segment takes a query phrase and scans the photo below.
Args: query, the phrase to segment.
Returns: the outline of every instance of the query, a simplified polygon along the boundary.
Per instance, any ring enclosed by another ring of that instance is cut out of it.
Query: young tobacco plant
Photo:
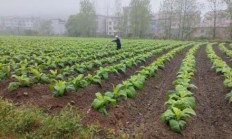
[[[175,90],[169,91],[167,96],[167,100],[165,104],[166,105],[168,106],[167,110],[161,116],[161,121],[170,126],[170,127],[174,132],[181,133],[181,132],[186,125],[186,120],[192,116],[196,115],[195,111],[194,111],[196,103],[193,95],[188,89],[197,87],[190,83],[192,78],[193,78],[195,70],[195,59],[194,55],[198,49],[199,49],[200,45],[196,45],[187,53],[185,58],[182,62],[181,66],[178,73],[177,74],[177,78],[173,83],[174,87],[175,85]]]
[[[161,120],[164,124],[165,123],[170,126],[172,130],[178,133],[182,133],[181,132],[186,125],[186,120],[190,118],[193,114],[195,116],[196,114],[194,110],[190,108],[187,108],[182,110],[176,107],[172,107],[168,109],[161,115]]]
[[[13,75],[11,76],[17,80],[17,82],[11,82],[8,87],[9,92],[10,91],[13,91],[19,88],[20,87],[30,87],[31,86],[33,82],[32,79],[24,75],[19,76],[15,75]]]
[[[51,82],[50,78],[43,73],[39,72],[37,69],[33,69],[33,67],[30,71],[30,74],[31,72],[34,76],[34,80],[33,78],[34,82],[47,83],[45,84],[51,83]]]
[[[115,95],[109,92],[107,92],[104,96],[99,92],[97,93],[96,94],[96,98],[91,105],[92,107],[93,108],[97,110],[105,115],[109,115],[108,114],[106,110],[106,106],[109,105],[115,106],[117,102],[116,99],[113,98],[114,96]]]
[[[225,79],[223,83],[225,87],[230,88],[228,89],[232,89],[232,70],[221,58],[217,56],[213,50],[212,45],[213,44],[208,44],[206,51],[207,51],[207,55],[213,65],[212,69],[213,68],[215,69],[217,73],[221,73],[224,77]],[[228,99],[230,104],[232,101],[232,91],[229,91],[231,92],[226,95],[226,99]],[[229,54],[230,53],[228,49],[223,46],[220,46],[218,47]]]
[[[133,76],[131,76],[131,78],[127,80],[122,82],[122,83],[117,85],[113,90],[115,91],[111,92],[107,92],[103,97],[102,94],[97,93],[96,96],[98,96],[94,101],[92,104],[92,108],[106,114],[107,113],[106,108],[112,101],[115,106],[116,104],[116,103],[122,99],[133,98],[135,97],[136,90],[134,89],[143,89],[145,80],[153,75],[155,70],[156,72],[158,67],[162,68],[164,66],[164,62],[170,60],[170,57],[172,57],[179,52],[188,46],[189,45],[184,45],[184,46],[177,48],[171,51],[167,54],[166,55],[161,57],[154,62],[154,63],[147,67],[151,67],[149,68],[144,68],[143,72],[139,72],[137,75]],[[107,99],[103,98],[106,97]],[[127,62],[123,63],[126,64],[126,63]]]
[[[53,91],[53,95],[56,97],[60,97],[64,96],[67,92],[67,83],[64,81],[55,81],[55,84],[53,84],[49,86],[51,88],[49,89]]]
[[[82,74],[73,79],[69,80],[67,84],[68,84],[67,89],[69,89],[75,92],[76,92],[80,89],[84,87],[88,86],[89,83],[84,79],[84,75]]]

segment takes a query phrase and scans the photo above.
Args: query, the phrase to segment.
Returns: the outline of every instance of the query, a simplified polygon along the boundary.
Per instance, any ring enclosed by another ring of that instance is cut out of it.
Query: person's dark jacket
[[[121,49],[121,42],[119,38],[115,38],[117,39],[112,41],[112,42],[116,42],[117,46],[117,50],[120,49]]]

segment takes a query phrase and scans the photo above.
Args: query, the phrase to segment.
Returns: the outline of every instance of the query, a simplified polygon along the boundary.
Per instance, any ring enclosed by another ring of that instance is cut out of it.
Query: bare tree
[[[164,27],[165,33],[165,38],[170,39],[172,35],[172,28],[173,18],[174,12],[175,0],[163,0],[165,1],[161,4],[160,8],[160,12],[162,15],[160,16],[164,16],[164,20],[162,21],[165,21],[159,24]]]
[[[230,21],[229,30],[230,38],[232,38],[232,0],[223,0],[225,3],[227,7],[226,11],[228,18],[229,16]]]
[[[197,3],[197,0],[164,0],[164,1],[161,6],[160,12],[165,15],[163,15],[163,18],[165,18],[164,23],[166,35],[168,39],[169,39],[174,36],[176,38],[181,39],[185,39],[189,38],[194,31],[195,26],[199,24],[200,22],[200,18],[199,3]]]
[[[148,31],[149,26],[151,18],[151,9],[150,0],[131,0],[130,5],[131,10],[130,11],[130,19],[129,17],[131,28],[131,32],[133,36],[133,37],[137,37],[142,38],[140,37],[145,37],[145,36]]]
[[[123,21],[123,12],[121,0],[116,0],[115,3],[115,17],[119,18],[118,19],[118,23],[117,21],[116,28],[115,29],[117,30],[117,34],[120,35],[121,35],[122,30],[123,26],[122,27],[123,23],[122,25]]]
[[[216,38],[216,34],[217,24],[218,16],[219,14],[218,13],[221,8],[222,4],[222,1],[220,0],[208,0],[209,8],[211,9],[213,22],[213,26],[212,31],[213,29],[213,34],[212,38],[215,39]]]

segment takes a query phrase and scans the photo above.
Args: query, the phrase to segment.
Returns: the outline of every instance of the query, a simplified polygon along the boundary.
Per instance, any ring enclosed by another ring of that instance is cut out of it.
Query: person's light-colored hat
[[[116,38],[120,37],[116,35],[115,38]]]

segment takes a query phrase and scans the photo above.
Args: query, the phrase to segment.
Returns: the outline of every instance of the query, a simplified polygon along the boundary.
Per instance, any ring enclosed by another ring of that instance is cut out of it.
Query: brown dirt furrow
[[[199,89],[192,91],[196,99],[196,112],[197,116],[192,118],[188,123],[187,128],[183,132],[183,136],[188,139],[232,139],[232,126],[231,128],[232,122],[232,106],[227,102],[225,98],[225,94],[229,91],[223,87],[223,77],[217,74],[211,67],[212,66],[209,59],[208,59],[205,51],[205,47],[201,47],[196,56],[197,61],[196,66],[196,73],[193,82]]]
[[[159,70],[156,76],[147,80],[143,90],[137,92],[136,98],[127,102],[122,102],[122,106],[123,106],[129,110],[129,114],[130,116],[124,129],[127,133],[131,135],[130,137],[133,138],[153,139],[160,138],[167,139],[174,137],[179,138],[181,136],[172,132],[169,127],[162,123],[160,119],[160,115],[164,112],[166,108],[164,104],[166,100],[166,93],[173,88],[172,82],[176,79],[176,74],[180,67],[180,65],[186,53],[190,49],[186,49],[180,53],[171,60],[171,62],[165,64],[165,68],[163,70]],[[138,136],[135,135],[138,134]]]
[[[214,45],[213,48],[216,54],[224,60],[222,61],[225,61],[232,69],[232,63],[231,58],[230,58],[219,49],[218,45]]]
[[[131,57],[125,58],[122,59],[110,64],[104,64],[101,66],[105,68],[113,65],[120,64],[122,60],[125,60],[133,58],[142,54],[145,54],[149,52],[150,51],[144,51]],[[96,71],[99,70],[100,67],[96,68],[94,68],[90,70],[85,72],[84,75],[87,76],[89,74],[96,74]],[[148,61],[150,59],[154,59],[154,57],[150,57],[149,59],[148,57]],[[167,50],[162,53],[165,53],[169,51],[170,49]],[[75,76],[74,77],[78,75],[79,74],[74,74],[71,76]],[[155,50],[159,49],[160,48],[156,48]],[[71,77],[70,75],[69,77]]]
[[[91,104],[95,97],[95,93],[98,92],[105,92],[112,89],[114,84],[115,85],[116,85],[127,79],[141,69],[140,67],[149,65],[158,57],[168,52],[166,51],[151,57],[144,63],[142,63],[137,66],[127,70],[126,73],[123,73],[118,75],[114,74],[110,74],[109,79],[110,80],[103,80],[102,83],[102,88],[98,85],[91,85],[83,89],[79,90],[79,92],[75,94],[73,93],[67,93],[67,95],[59,98],[53,98],[52,93],[49,89],[48,85],[36,84],[29,88],[20,88],[12,92],[7,92],[7,87],[9,83],[9,81],[2,82],[0,85],[1,89],[0,92],[0,96],[3,96],[3,98],[11,100],[19,105],[27,104],[28,103],[39,106],[40,107],[51,113],[55,113],[59,111],[69,103],[72,103],[72,105],[76,106],[80,111],[85,112],[89,110],[91,106]],[[27,95],[24,95],[25,91]]]

